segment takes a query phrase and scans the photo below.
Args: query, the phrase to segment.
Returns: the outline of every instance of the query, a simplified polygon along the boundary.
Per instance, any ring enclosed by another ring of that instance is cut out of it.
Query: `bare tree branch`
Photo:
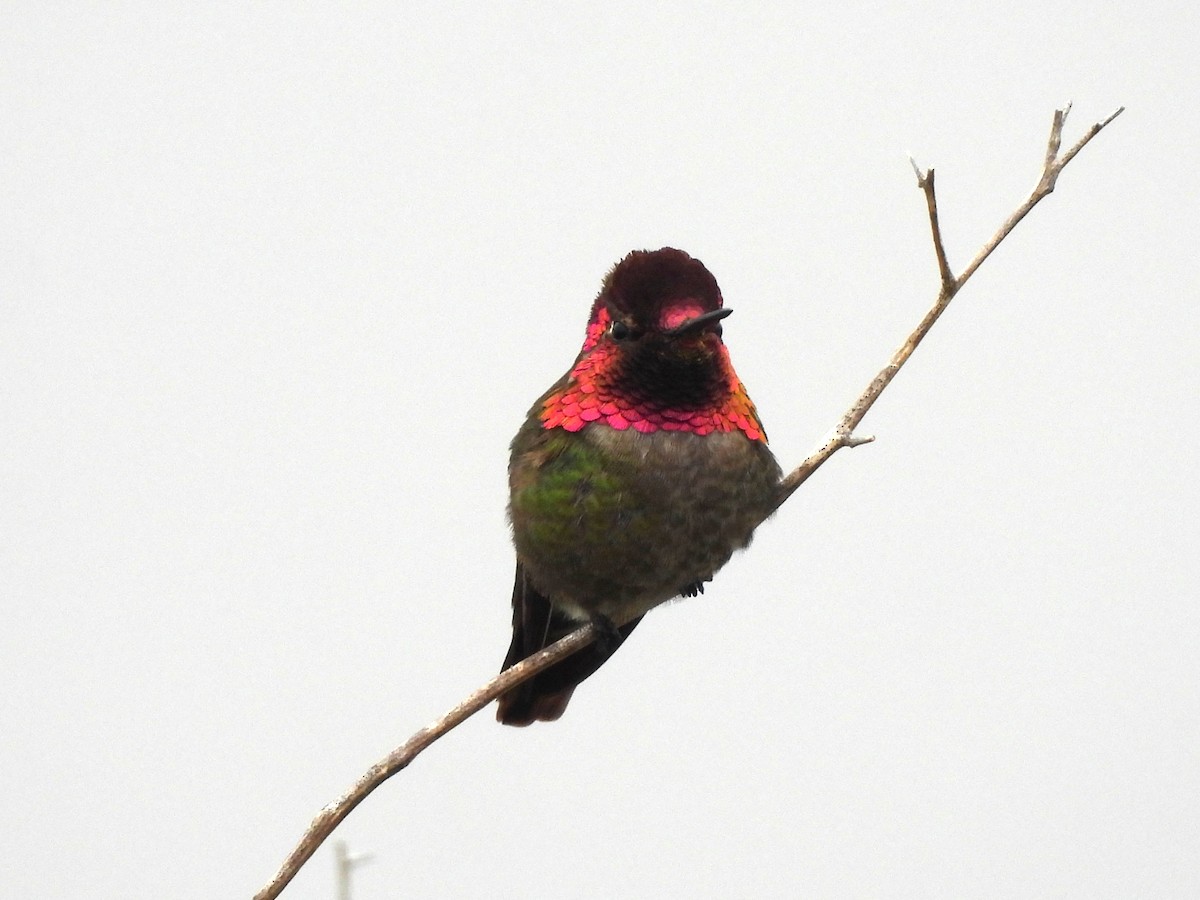
[[[910,158],[926,200],[941,283],[937,298],[923,319],[837,423],[821,447],[782,480],[772,513],[837,450],[870,442],[875,438],[855,436],[854,430],[968,279],[1036,204],[1054,190],[1058,175],[1088,142],[1125,110],[1123,106],[1094,126],[1065,154],[1059,157],[1063,129],[1070,105],[1055,112],[1040,179],[1032,193],[1008,218],[957,278],[953,275],[947,260],[938,219],[933,169],[922,172]],[[495,677],[436,722],[422,729],[368,770],[352,788],[320,811],[272,881],[256,894],[254,900],[272,900],[278,896],[314,852],[355,807],[386,780],[409,765],[420,752],[509,689],[594,641],[598,635],[593,625],[586,625]]]
[[[364,773],[348,791],[324,807],[317,815],[272,881],[254,896],[254,900],[270,900],[277,897],[323,842],[357,805],[386,780],[408,766],[419,753],[504,693],[537,673],[594,641],[598,636],[594,626],[589,624],[575,631],[499,674],[435,722],[417,732],[404,744],[394,750]]]
[[[1101,122],[1094,124],[1074,146],[1062,157],[1057,156],[1061,143],[1062,129],[1070,109],[1069,105],[1055,112],[1042,175],[1037,186],[1026,201],[1012,213],[996,233],[981,249],[956,280],[955,293],[971,276],[976,270],[1038,202],[1054,190],[1058,176],[1066,165],[1104,128],[1125,110],[1123,105]]]
[[[923,172],[913,163],[919,187],[925,195],[942,285],[932,307],[884,367],[852,405],[820,448],[782,480],[776,509],[818,468],[840,448],[855,446],[873,439],[856,437],[853,432],[878,397],[899,371],[961,288],[987,258],[1034,206],[1054,190],[1056,181],[1062,170],[1092,138],[1124,111],[1123,106],[1093,127],[1064,155],[1058,156],[1063,128],[1070,105],[1055,112],[1039,182],[1027,199],[1012,213],[960,274],[954,278],[947,262],[938,219],[933,169]]]
[[[918,186],[925,195],[932,232],[932,238],[940,276],[942,293],[952,291],[955,280],[949,265],[941,234],[936,203],[934,180],[935,174],[933,169],[922,172],[911,155],[909,161],[916,175]]]

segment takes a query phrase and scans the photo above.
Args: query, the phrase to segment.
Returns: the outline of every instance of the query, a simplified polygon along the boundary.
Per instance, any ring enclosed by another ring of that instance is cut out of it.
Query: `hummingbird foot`
[[[611,655],[624,640],[625,636],[609,617],[597,613],[591,616],[590,622],[597,633],[596,644],[599,650],[606,655]]]
[[[698,580],[685,585],[680,591],[680,597],[693,597],[698,595],[704,593],[703,581]]]

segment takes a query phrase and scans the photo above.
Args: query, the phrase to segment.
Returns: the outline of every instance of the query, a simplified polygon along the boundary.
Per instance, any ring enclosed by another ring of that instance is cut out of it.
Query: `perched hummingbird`
[[[508,668],[591,620],[606,632],[606,638],[584,648],[501,696],[497,717],[501,723],[521,726],[560,718],[575,687],[607,660],[650,608],[674,597],[696,595],[737,550],[749,545],[754,527],[774,508],[781,473],[752,402],[735,373],[722,338],[721,322],[728,314],[715,278],[700,261],[675,248],[628,253],[608,274],[593,305],[582,350],[568,372],[536,402],[511,444],[509,512],[517,557],[513,604],[513,637],[503,668]]]

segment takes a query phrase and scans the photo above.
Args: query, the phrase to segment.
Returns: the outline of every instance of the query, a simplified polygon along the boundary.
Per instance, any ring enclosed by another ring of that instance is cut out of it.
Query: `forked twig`
[[[953,276],[947,261],[938,218],[933,169],[922,172],[913,161],[918,185],[925,195],[941,281],[939,293],[933,305],[918,325],[837,424],[821,447],[782,480],[776,509],[837,450],[872,441],[873,437],[857,437],[853,432],[870,408],[909,358],[957,293],[986,259],[1038,202],[1053,191],[1059,174],[1087,143],[1124,111],[1122,106],[1101,122],[1094,124],[1066,154],[1059,156],[1063,129],[1070,106],[1055,111],[1040,180],[1027,199],[1014,211],[958,277]]]
[[[858,437],[854,430],[968,279],[1036,204],[1054,190],[1058,175],[1085,145],[1124,110],[1124,106],[1091,128],[1066,154],[1059,156],[1063,128],[1070,106],[1055,112],[1040,180],[1031,194],[1009,217],[958,277],[954,277],[947,260],[938,219],[933,169],[923,172],[912,162],[919,187],[925,195],[941,282],[937,298],[925,317],[839,421],[821,447],[781,481],[773,512],[837,450],[873,441],[874,437]],[[422,729],[368,770],[351,789],[321,810],[270,883],[255,895],[255,900],[275,899],[340,822],[378,786],[411,763],[420,752],[509,689],[594,641],[598,635],[593,625],[586,625],[514,666],[502,672],[437,721]]]

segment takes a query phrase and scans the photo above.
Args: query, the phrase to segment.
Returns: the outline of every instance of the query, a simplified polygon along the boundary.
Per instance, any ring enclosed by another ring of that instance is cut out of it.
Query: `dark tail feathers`
[[[590,644],[499,697],[497,720],[506,725],[525,726],[537,721],[553,721],[561,717],[576,686],[592,674],[611,656],[639,622],[640,617],[620,627],[612,639]],[[584,623],[557,612],[549,600],[537,591],[526,578],[522,567],[518,562],[513,595],[513,637],[502,671],[577,629]]]

